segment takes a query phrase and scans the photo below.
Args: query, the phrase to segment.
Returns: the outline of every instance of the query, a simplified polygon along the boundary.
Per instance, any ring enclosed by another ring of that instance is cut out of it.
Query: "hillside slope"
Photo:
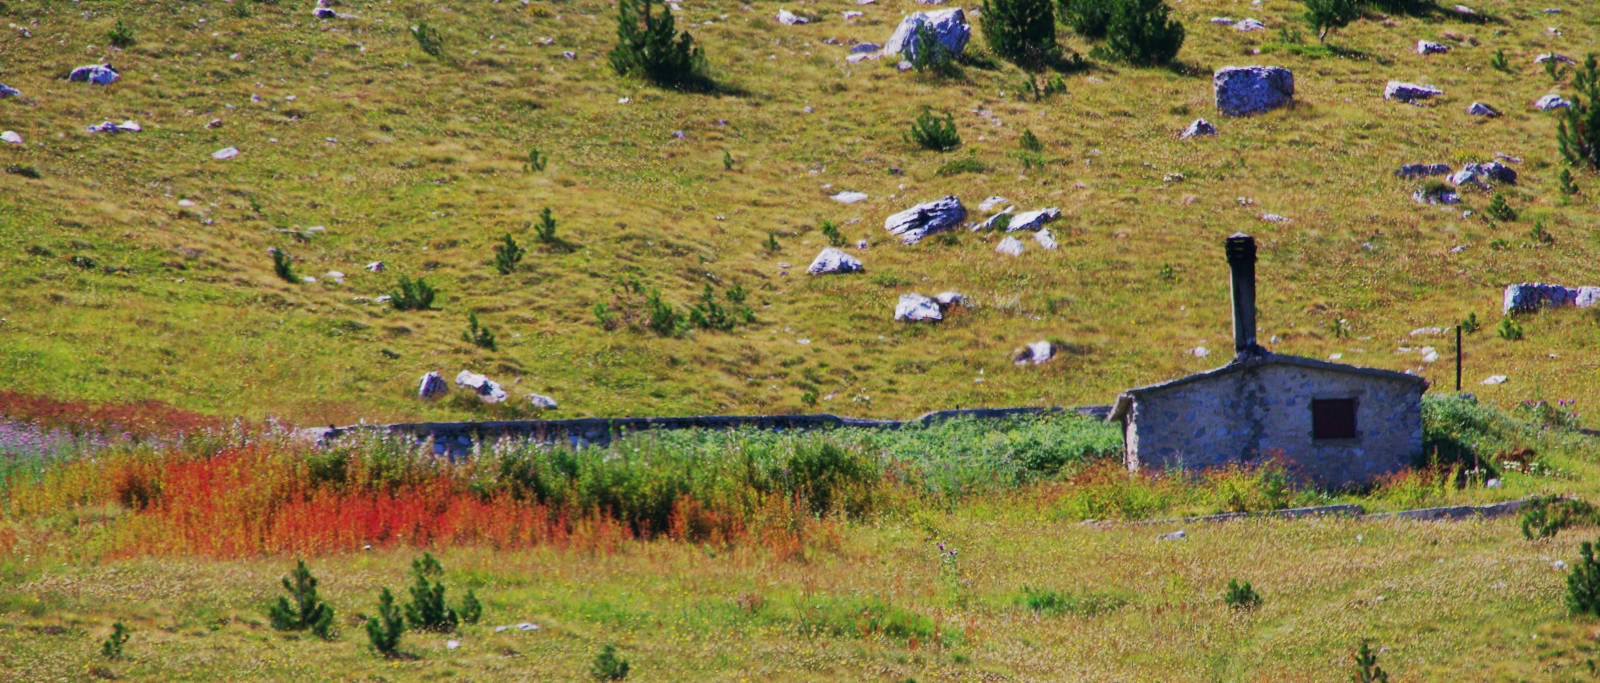
[[[311,2],[31,2],[0,0],[0,81],[24,93],[0,102],[0,129],[17,131],[25,144],[0,146],[0,164],[37,171],[0,177],[0,387],[80,399],[156,398],[208,413],[287,417],[305,422],[529,414],[523,406],[480,407],[465,397],[431,406],[413,399],[418,375],[470,368],[501,380],[511,392],[555,395],[565,416],[812,411],[891,417],[950,407],[1109,403],[1119,390],[1218,365],[1231,349],[1223,236],[1244,229],[1260,240],[1261,337],[1272,350],[1421,373],[1442,390],[1454,383],[1449,340],[1410,331],[1450,325],[1472,312],[1485,326],[1466,343],[1468,389],[1501,404],[1539,397],[1599,402],[1595,316],[1569,310],[1525,319],[1522,341],[1496,338],[1501,288],[1514,281],[1597,284],[1599,177],[1578,173],[1579,195],[1558,192],[1554,117],[1531,107],[1546,92],[1563,92],[1532,59],[1551,49],[1580,59],[1600,34],[1593,11],[1572,0],[1475,2],[1479,23],[1436,9],[1363,19],[1329,37],[1338,52],[1318,51],[1297,2],[1171,2],[1189,32],[1176,69],[1136,69],[1101,62],[1064,77],[1068,91],[1036,103],[1016,97],[1022,71],[968,66],[950,80],[897,71],[884,61],[845,62],[850,44],[884,41],[913,1],[742,4],[684,0],[675,16],[705,50],[720,94],[671,93],[615,76],[605,56],[615,38],[615,4],[607,2],[340,2],[341,19],[313,19]],[[1002,194],[1021,209],[1059,206],[1058,250],[994,254],[1000,234],[966,232],[905,247],[881,229],[886,215],[952,193],[974,213],[983,198]],[[694,302],[707,283],[747,289],[755,323],[674,338],[598,325],[593,306],[612,302],[619,277],[634,276],[677,306]],[[1423,184],[1391,174],[1403,162],[1486,162],[1500,153],[1518,158],[1519,184],[1497,188],[1521,216],[1494,226],[1481,217],[1491,193],[1467,193],[1462,207],[1418,206],[1409,196]],[[1212,104],[1211,71],[1232,64],[1275,64],[1295,71],[1298,106],[1245,120],[1219,117]],[[839,223],[849,241],[868,239],[863,275],[808,277],[803,269],[824,245],[821,221]],[[961,291],[975,304],[935,327],[891,321],[898,295]],[[951,153],[922,152],[902,137],[922,106],[952,113],[965,144]],[[425,278],[440,291],[433,311],[403,312],[372,302],[402,275]],[[1446,93],[1423,107],[1383,100],[1386,80],[1432,83]],[[1013,367],[1012,350],[1046,337],[1063,343],[1065,354],[1039,367]],[[491,267],[493,245],[508,231],[531,252],[511,276]],[[61,80],[70,68],[109,59],[123,78],[105,87]],[[1025,128],[1046,142],[1045,166],[1026,169],[1014,154]],[[268,249],[278,247],[315,283],[291,284],[275,276]],[[407,29],[421,20],[441,33],[444,58],[425,55]],[[470,312],[498,334],[497,352],[461,339]],[[564,244],[538,243],[532,225],[549,206]],[[1218,137],[1181,141],[1176,134],[1198,116],[1218,125]],[[971,155],[990,170],[942,177],[937,168]],[[138,121],[141,133],[86,133],[105,119]],[[122,21],[137,41],[126,49],[107,48],[107,31]],[[1207,19],[1257,17],[1268,29],[1244,33]],[[780,6],[819,17],[810,25],[779,25]],[[1280,27],[1306,31],[1306,48],[1281,45]],[[1415,55],[1418,38],[1452,45],[1447,54]],[[1490,102],[1503,118],[1469,117],[1472,101]],[[843,189],[870,195],[848,206],[828,198]],[[1548,246],[1528,236],[1537,219],[1556,240]],[[533,148],[550,158],[543,172],[525,168]],[[1063,42],[1085,55],[1092,46],[1062,29]],[[1488,67],[1495,50],[1505,50],[1509,73]],[[1477,384],[1490,373],[1512,378],[1497,387]]]

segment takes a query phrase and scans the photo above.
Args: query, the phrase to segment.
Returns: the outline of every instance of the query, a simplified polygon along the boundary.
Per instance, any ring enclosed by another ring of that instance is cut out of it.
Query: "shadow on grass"
[[[1370,0],[1369,6],[1386,14],[1433,20],[1442,20],[1446,19],[1478,24],[1506,24],[1504,20],[1495,15],[1485,13],[1480,10],[1474,10],[1468,14],[1444,7],[1432,0]]]

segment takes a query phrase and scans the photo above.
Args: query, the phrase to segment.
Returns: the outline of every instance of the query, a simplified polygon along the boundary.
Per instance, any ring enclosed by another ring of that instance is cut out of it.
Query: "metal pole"
[[[1456,393],[1461,393],[1462,359],[1462,330],[1459,324],[1455,327],[1456,337],[1456,370],[1455,389]]]

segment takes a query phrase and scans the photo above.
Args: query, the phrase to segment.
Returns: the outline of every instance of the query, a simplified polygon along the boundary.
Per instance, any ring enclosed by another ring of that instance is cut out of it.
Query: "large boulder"
[[[1216,106],[1223,114],[1230,116],[1245,116],[1266,112],[1293,102],[1294,84],[1292,72],[1286,68],[1269,66],[1229,66],[1216,70],[1213,80]]]
[[[1385,87],[1383,95],[1384,99],[1412,103],[1443,94],[1442,90],[1430,85],[1408,83],[1397,81],[1389,81]]]
[[[806,270],[810,275],[860,272],[863,268],[862,261],[837,248],[830,247],[822,250]]]
[[[1571,307],[1576,305],[1579,291],[1559,285],[1535,282],[1508,285],[1503,292],[1503,313],[1508,314],[1515,312],[1529,312],[1549,308]]]
[[[427,372],[420,380],[418,391],[418,398],[424,400],[434,400],[448,393],[450,385],[436,372]]]
[[[935,300],[917,293],[909,293],[900,296],[895,309],[894,320],[906,322],[929,321],[937,321],[942,320],[943,316],[940,305]]]
[[[109,85],[120,77],[119,72],[109,63],[81,66],[74,69],[69,73],[68,80],[74,82],[88,82],[103,85]]]
[[[917,48],[915,37],[919,27],[925,25],[938,41],[955,56],[960,56],[971,35],[971,29],[960,7],[926,12],[917,12],[904,17],[882,49],[884,55],[901,55],[906,61],[915,57]]]
[[[463,370],[455,379],[456,385],[472,391],[485,403],[497,403],[505,401],[508,397],[507,392],[497,383],[484,376]]]
[[[885,220],[884,227],[891,235],[899,236],[904,244],[910,245],[918,243],[926,235],[946,231],[962,223],[967,218],[967,211],[958,199],[952,195],[930,202],[922,203],[890,216]]]
[[[1013,232],[1023,230],[1040,230],[1047,224],[1057,219],[1061,214],[1060,209],[1052,207],[1043,209],[1018,213],[1010,220],[1005,232]]]

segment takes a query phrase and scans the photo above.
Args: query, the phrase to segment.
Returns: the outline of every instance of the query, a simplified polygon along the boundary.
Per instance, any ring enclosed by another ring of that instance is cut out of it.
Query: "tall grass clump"
[[[612,68],[620,75],[640,77],[658,86],[679,88],[702,89],[710,85],[706,63],[701,49],[695,45],[691,34],[676,32],[673,14],[663,7],[652,13],[653,0],[620,0],[618,4],[617,42],[609,57]]]

